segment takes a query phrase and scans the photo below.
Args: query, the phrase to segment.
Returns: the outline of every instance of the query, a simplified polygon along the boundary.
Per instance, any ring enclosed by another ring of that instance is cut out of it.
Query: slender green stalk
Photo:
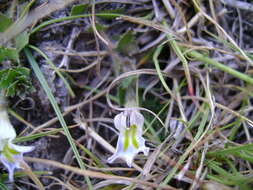
[[[33,28],[33,30],[29,33],[32,34],[38,31],[42,28],[51,24],[52,24],[68,20],[74,20],[74,19],[90,17],[92,15],[90,14],[86,14],[82,15],[79,15],[63,17],[55,19],[52,19],[48,21],[46,21],[37,26],[38,27]],[[97,13],[94,15],[99,16],[106,16],[115,17],[115,18],[123,15],[119,14],[113,13]]]
[[[64,130],[62,129],[64,128],[58,128],[60,129],[56,129],[45,132],[38,133],[31,135],[27,136],[23,136],[15,138],[13,141],[15,143],[25,142],[35,140],[35,139],[50,135],[53,135],[58,133]]]
[[[170,45],[178,57],[181,61],[183,65],[184,70],[188,85],[188,89],[189,93],[191,96],[194,95],[194,91],[191,77],[190,73],[187,59],[185,57],[182,52],[180,48],[177,44],[176,40],[174,40],[172,35],[168,34],[167,33],[167,38]]]
[[[247,144],[238,146],[231,147],[221,150],[210,152],[207,153],[208,156],[219,156],[217,155],[225,156],[229,154],[232,154],[236,152],[240,152],[244,150],[247,150],[252,151],[253,149],[253,143],[249,143],[251,144]]]
[[[81,169],[85,169],[84,163],[83,162],[80,156],[77,148],[69,131],[65,121],[58,105],[50,89],[43,74],[40,69],[37,63],[33,57],[29,49],[25,48],[24,51],[27,58],[36,76],[41,84],[47,95],[49,99],[58,118],[61,125],[68,140],[76,159]],[[90,190],[92,190],[92,186],[89,177],[85,176],[85,179],[88,186]]]
[[[163,46],[159,46],[156,50],[153,56],[153,61],[155,65],[156,70],[159,78],[162,84],[168,93],[172,96],[173,93],[172,92],[168,86],[164,78],[159,65],[158,57],[160,54],[163,48]]]
[[[247,75],[233,69],[223,64],[208,57],[196,51],[189,51],[188,50],[187,55],[194,58],[199,61],[212,65],[218,69],[219,69],[236,77],[250,84],[253,84],[253,78]]]
[[[52,67],[56,73],[62,80],[69,92],[72,98],[76,97],[75,96],[75,95],[72,89],[67,81],[59,70],[47,56],[47,55],[38,48],[34,46],[30,45],[29,44],[29,48],[30,48],[38,52],[47,62]]]

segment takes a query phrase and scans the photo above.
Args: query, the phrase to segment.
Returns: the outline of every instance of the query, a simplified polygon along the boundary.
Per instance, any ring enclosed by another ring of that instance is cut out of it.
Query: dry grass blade
[[[239,0],[220,0],[221,2],[229,6],[234,7],[240,9],[246,10],[249,11],[253,11],[253,4],[251,3],[246,2]]]
[[[49,176],[44,177],[47,178],[48,178],[58,182],[58,184],[52,183],[50,185],[48,188],[47,186],[48,190],[50,186],[51,189],[54,184],[57,185],[59,185],[57,184],[61,185],[67,189],[70,190],[79,190],[79,188],[77,188],[69,183],[67,183],[67,184],[62,181],[59,179],[55,177]]]
[[[22,161],[21,166],[26,174],[30,177],[40,190],[45,190],[44,186],[42,184],[38,178],[32,171],[30,167],[24,162],[23,163]]]
[[[36,8],[25,16],[18,20],[7,29],[4,33],[0,34],[0,46],[3,45],[20,33],[30,26],[36,23],[41,19],[58,10],[63,8],[69,4],[74,2],[77,0],[66,0],[62,1],[57,0],[53,1],[49,1],[48,3],[44,4],[43,5]],[[88,2],[87,0],[86,4]]]
[[[200,12],[211,22],[221,31],[224,35],[234,46],[243,56],[248,62],[251,66],[253,66],[253,62],[250,58],[237,44],[223,28],[211,17],[202,10],[199,5],[196,1],[197,0],[193,0],[194,5],[195,5]]]
[[[50,51],[56,54],[62,55],[75,56],[86,57],[90,57],[97,56],[98,55],[98,51],[86,51],[82,52],[68,51],[68,52],[57,50],[56,49],[51,47],[49,47],[45,48],[45,49]],[[109,54],[109,52],[107,51],[99,51],[99,55],[104,56]]]
[[[125,20],[131,22],[139,24],[142,24],[156,29],[167,34],[171,34],[172,35],[177,36],[172,30],[167,27],[164,27],[164,26],[151,21],[145,20],[141,18],[137,18],[129,16],[120,16],[119,19]]]
[[[245,121],[247,121],[250,126],[253,127],[253,121],[250,119],[244,116],[236,111],[233,110],[223,105],[216,102],[215,104],[214,102],[214,106],[234,115],[235,116]],[[205,102],[209,102],[209,100],[205,98],[193,96],[185,96],[181,98],[186,99],[191,99],[191,97],[197,100],[200,100]]]
[[[97,99],[105,94],[106,94],[107,90],[104,90],[102,91],[91,98],[87,100],[86,99],[79,103],[68,107],[64,110],[66,111],[61,114],[64,116],[65,116],[71,112],[79,108],[80,108],[85,105]],[[59,118],[55,117],[50,120],[35,128],[30,134],[30,135],[35,133],[51,125],[52,125],[58,121],[58,119]]]
[[[85,170],[77,168],[67,165],[65,165],[59,162],[50,160],[42,159],[37,158],[25,157],[25,160],[29,162],[32,162],[44,164],[52,166],[63,169],[69,171],[73,172],[80,175],[103,179],[120,180],[126,181],[139,184],[144,185],[148,187],[158,188],[168,190],[178,190],[175,188],[171,187],[167,185],[165,186],[161,186],[155,183],[148,182],[140,180],[133,178],[118,176],[110,175],[98,172],[91,171],[89,170]]]
[[[122,184],[130,186],[131,184],[132,183],[127,181],[121,180],[116,180],[118,181],[112,180],[105,180],[101,182],[100,182],[95,185],[94,186],[94,190],[101,189],[101,188],[109,186],[113,184]]]

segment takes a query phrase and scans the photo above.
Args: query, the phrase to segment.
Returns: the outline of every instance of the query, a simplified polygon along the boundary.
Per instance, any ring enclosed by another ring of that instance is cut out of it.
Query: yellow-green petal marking
[[[132,143],[135,148],[138,149],[139,147],[136,137],[137,130],[137,126],[136,125],[132,125],[131,127],[131,131]]]
[[[126,129],[124,135],[124,149],[123,147],[124,151],[126,151],[129,145],[129,131],[130,130]]]
[[[9,162],[14,162],[13,157],[12,159],[13,155],[16,155],[20,153],[15,150],[9,147],[7,143],[4,147],[2,152],[3,154]]]

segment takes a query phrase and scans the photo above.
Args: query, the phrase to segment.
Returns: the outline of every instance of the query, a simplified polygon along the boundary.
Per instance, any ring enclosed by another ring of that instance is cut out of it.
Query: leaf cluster
[[[0,90],[4,90],[6,92],[6,96],[11,96],[11,97],[16,95],[22,98],[24,98],[25,94],[33,89],[29,75],[30,75],[30,71],[29,69],[25,67],[18,66],[16,67],[0,70]]]

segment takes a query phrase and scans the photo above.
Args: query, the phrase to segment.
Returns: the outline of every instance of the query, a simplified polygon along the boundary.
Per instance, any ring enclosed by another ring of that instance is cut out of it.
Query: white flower
[[[0,160],[4,166],[8,169],[9,175],[9,180],[12,181],[13,181],[14,171],[16,168],[21,168],[21,163],[24,162],[23,157],[23,153],[31,152],[34,148],[35,147],[29,146],[22,146],[16,145],[11,142],[12,140],[11,138],[4,146],[4,147],[0,155]]]
[[[15,129],[14,128],[10,122],[8,116],[6,109],[0,104],[0,160],[4,166],[8,169],[9,175],[9,180],[13,182],[13,177],[15,168],[21,168],[21,163],[24,162],[23,159],[23,153],[26,153],[31,151],[35,148],[31,146],[22,146],[16,145],[12,143],[13,139],[15,139],[16,135]]]
[[[4,107],[3,109],[0,104],[0,151],[2,151],[4,147],[4,146],[9,139],[14,139],[16,137],[16,133],[12,125],[9,120],[7,112]]]
[[[145,146],[145,140],[142,136],[142,129],[144,122],[144,118],[142,114],[136,111],[125,111],[115,116],[114,120],[114,124],[115,126],[119,131],[119,135],[117,143],[116,151],[109,159],[108,157],[108,162],[111,163],[115,161],[118,158],[125,160],[128,166],[131,167],[134,158],[139,152],[143,152],[147,157],[149,150],[149,148]]]

